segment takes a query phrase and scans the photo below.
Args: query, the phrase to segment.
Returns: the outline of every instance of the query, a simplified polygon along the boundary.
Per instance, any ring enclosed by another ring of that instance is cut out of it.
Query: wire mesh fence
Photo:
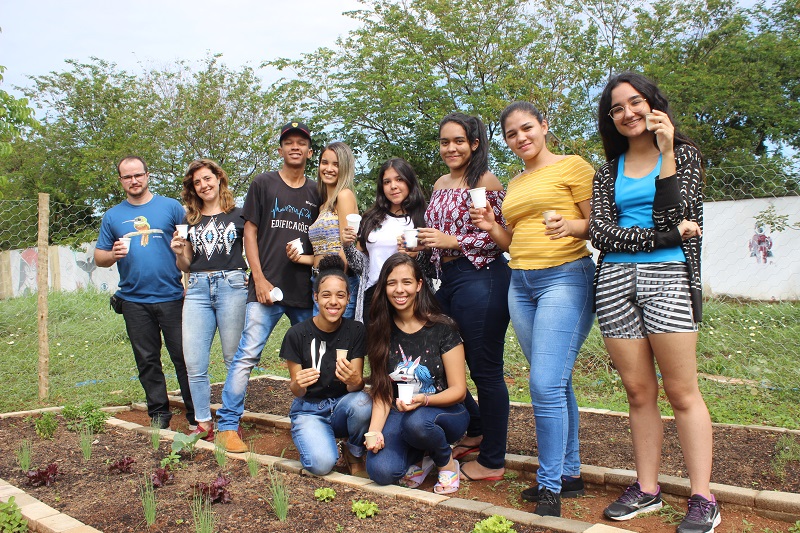
[[[769,403],[775,394],[800,404],[800,370],[795,353],[800,340],[800,306],[795,275],[800,268],[800,196],[778,197],[773,193],[797,191],[794,179],[771,168],[739,167],[709,171],[707,195],[721,201],[706,203],[703,267],[706,300],[698,347],[698,366],[704,381],[720,389],[719,397],[724,399],[726,389],[753,395],[755,402]],[[90,207],[51,203],[47,236],[49,265],[48,312],[47,323],[51,388],[50,404],[83,397],[107,401],[108,395],[116,395],[122,403],[142,398],[122,317],[109,310],[108,297],[117,288],[116,268],[97,268],[92,258],[102,214]],[[9,384],[5,398],[0,398],[0,411],[35,399],[38,346],[37,325],[37,200],[0,200],[0,344],[3,348],[2,366],[5,382]],[[604,404],[602,396],[621,391],[596,326],[584,346],[576,368],[576,383],[584,404]],[[513,399],[526,400],[527,367],[511,327],[506,342],[506,366]],[[271,337],[261,365],[279,373],[281,365],[275,354],[281,341],[281,330]],[[217,342],[212,351],[211,379],[222,380],[226,374]],[[787,413],[786,427],[800,427],[800,422]],[[165,357],[165,374],[174,373]]]

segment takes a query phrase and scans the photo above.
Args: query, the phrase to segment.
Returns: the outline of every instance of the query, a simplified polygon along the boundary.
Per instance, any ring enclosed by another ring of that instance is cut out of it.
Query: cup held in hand
[[[347,225],[355,230],[356,233],[358,233],[359,228],[362,217],[357,214],[348,214],[346,217]]]
[[[269,294],[272,302],[277,302],[283,300],[283,294],[282,290],[278,287],[273,287]]]
[[[398,396],[401,401],[407,405],[411,404],[414,390],[414,383],[397,383],[398,392]]]
[[[403,231],[404,239],[406,243],[406,248],[410,249],[418,247],[418,229],[408,229]]]
[[[175,226],[178,233],[178,237],[185,239],[188,237],[188,225],[186,224],[179,224]]]
[[[124,247],[126,252],[130,252],[130,248],[131,238],[129,237],[121,237],[119,240],[121,241]]]
[[[303,246],[301,238],[297,238],[289,242],[288,244],[292,245],[295,250],[296,250],[298,254],[303,254]]]
[[[366,446],[370,448],[374,447],[377,442],[377,440],[378,432],[368,432],[364,434],[364,435]]]
[[[484,208],[487,206],[486,191],[486,187],[480,187],[478,188],[470,189],[469,192],[474,208]]]

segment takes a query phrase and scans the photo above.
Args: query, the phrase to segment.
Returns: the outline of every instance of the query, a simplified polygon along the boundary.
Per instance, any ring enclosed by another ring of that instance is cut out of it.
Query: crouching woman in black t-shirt
[[[369,395],[362,391],[364,384],[362,375],[365,350],[365,330],[362,323],[342,318],[350,297],[343,262],[337,255],[328,255],[319,264],[320,271],[313,288],[313,296],[320,309],[319,315],[291,327],[285,335],[279,356],[287,360],[290,376],[290,389],[295,396],[290,412],[292,438],[300,454],[300,461],[305,469],[316,475],[325,475],[332,470],[338,459],[337,438],[347,438],[342,447],[351,474],[366,477],[364,463],[365,449],[363,442],[370,420],[372,405]]]
[[[450,444],[462,437],[469,423],[469,416],[463,404],[466,393],[465,357],[461,338],[453,321],[441,313],[438,303],[423,279],[422,272],[417,262],[407,254],[397,253],[388,258],[382,267],[370,313],[368,344],[368,354],[370,362],[373,408],[369,431],[378,433],[375,442],[368,441],[367,472],[376,483],[387,485],[399,481],[410,488],[420,485],[435,464],[439,470],[439,477],[434,489],[435,493],[446,494],[459,490],[459,462],[453,459]],[[410,403],[406,403],[398,397],[398,384],[413,384]]]

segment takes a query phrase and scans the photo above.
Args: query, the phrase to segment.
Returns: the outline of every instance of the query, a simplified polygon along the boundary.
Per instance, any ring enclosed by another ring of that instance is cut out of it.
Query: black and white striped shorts
[[[693,317],[689,286],[689,277],[686,264],[679,262],[662,262],[658,263],[602,263],[596,293],[596,309],[601,335],[608,338],[645,338],[648,334],[674,332],[697,332],[697,325]]]

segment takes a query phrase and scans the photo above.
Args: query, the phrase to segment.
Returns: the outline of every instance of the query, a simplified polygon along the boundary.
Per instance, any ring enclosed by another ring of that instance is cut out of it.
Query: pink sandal
[[[421,485],[434,466],[434,461],[429,457],[427,456],[422,459],[421,467],[415,464],[410,466],[409,467],[404,477],[399,482],[400,485],[408,488],[416,488]]]
[[[440,470],[438,476],[438,481],[435,485],[433,491],[437,494],[449,494],[458,491],[460,486],[460,466],[458,461],[454,459],[455,467],[455,471]]]

